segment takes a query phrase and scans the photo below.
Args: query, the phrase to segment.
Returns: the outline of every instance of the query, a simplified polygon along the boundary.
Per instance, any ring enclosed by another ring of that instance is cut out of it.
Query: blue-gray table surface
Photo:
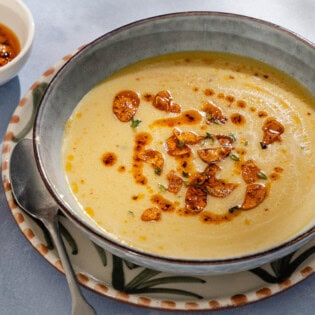
[[[183,11],[215,11],[236,13],[251,16],[269,21],[289,29],[315,43],[315,0],[194,0],[58,0],[50,1],[24,0],[34,16],[36,27],[36,35],[31,58],[17,76],[6,84],[0,87],[0,149],[2,149],[2,141],[9,121],[19,101],[27,91],[34,81],[38,79],[44,71],[68,53],[109,31],[128,23],[147,17],[168,13]],[[37,253],[19,230],[8,207],[1,184],[0,191],[0,315],[39,314],[71,314],[70,294],[64,276],[49,264]],[[227,315],[241,314],[298,315],[315,314],[315,276],[313,275],[282,293],[262,301],[235,309],[223,310],[218,314]],[[144,315],[167,314],[168,312],[141,308],[129,305],[106,298],[83,288],[84,294],[96,309],[98,314],[135,314]]]

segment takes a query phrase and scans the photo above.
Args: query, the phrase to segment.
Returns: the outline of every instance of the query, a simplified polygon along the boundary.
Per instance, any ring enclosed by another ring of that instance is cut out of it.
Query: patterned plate
[[[239,306],[266,298],[282,291],[298,283],[315,272],[315,240],[305,246],[298,251],[281,259],[252,270],[228,275],[211,276],[203,277],[183,276],[163,273],[137,266],[121,259],[107,252],[93,243],[66,219],[61,215],[60,221],[61,231],[66,243],[77,276],[81,284],[105,296],[121,301],[127,302],[135,305],[167,310],[213,310]],[[37,251],[54,267],[62,271],[62,265],[49,235],[44,226],[23,212],[15,203],[13,199],[9,179],[9,163],[12,150],[17,142],[24,137],[30,137],[36,111],[41,97],[52,78],[73,54],[66,56],[55,65],[46,71],[39,80],[34,83],[26,95],[22,98],[11,119],[4,139],[2,155],[2,178],[7,201],[18,227]]]

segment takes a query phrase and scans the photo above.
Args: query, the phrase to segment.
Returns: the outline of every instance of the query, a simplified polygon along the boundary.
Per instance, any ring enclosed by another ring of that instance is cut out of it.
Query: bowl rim
[[[36,163],[44,183],[49,192],[60,207],[62,212],[78,227],[99,244],[105,244],[110,246],[112,252],[114,252],[113,248],[119,252],[131,252],[133,256],[142,257],[146,259],[164,264],[175,264],[184,267],[189,267],[200,266],[201,268],[211,266],[232,266],[244,262],[249,262],[253,260],[257,260],[262,257],[269,257],[278,252],[284,253],[282,256],[293,251],[294,249],[298,248],[315,236],[315,225],[306,228],[291,238],[279,244],[269,248],[252,253],[232,257],[213,259],[207,259],[179,258],[154,254],[129,246],[98,232],[92,227],[87,226],[79,216],[75,216],[56,195],[49,183],[49,180],[42,163],[40,153],[40,145],[37,134],[39,129],[38,124],[39,113],[42,107],[49,90],[53,89],[54,84],[60,75],[66,67],[77,59],[85,50],[103,40],[121,32],[137,26],[158,20],[189,16],[210,16],[235,18],[265,26],[287,35],[296,40],[306,45],[315,52],[315,43],[307,39],[295,32],[274,23],[250,16],[232,13],[213,11],[183,11],[178,12],[163,14],[145,18],[129,23],[114,29],[98,37],[82,47],[58,70],[48,85],[43,94],[35,116],[33,132],[33,146]],[[271,260],[266,259],[259,263],[259,266]],[[292,246],[293,250],[288,251]]]
[[[24,12],[26,14],[27,20],[24,20],[28,26],[28,28],[27,37],[24,45],[22,46],[21,44],[21,49],[17,56],[8,63],[1,67],[0,68],[0,75],[6,71],[8,69],[12,68],[22,60],[29,51],[31,48],[34,40],[35,34],[35,25],[34,18],[30,10],[24,2],[20,0],[14,0],[15,4],[21,8]],[[14,9],[12,9],[10,5],[6,5],[5,1],[0,0],[0,6],[3,5],[8,8],[15,13]]]

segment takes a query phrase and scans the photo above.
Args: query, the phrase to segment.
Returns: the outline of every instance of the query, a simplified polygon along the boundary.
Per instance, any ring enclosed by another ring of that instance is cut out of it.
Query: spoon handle
[[[65,274],[70,290],[72,301],[72,315],[84,315],[97,314],[93,308],[85,299],[81,291],[79,286],[73,269],[71,264],[64,244],[61,237],[59,229],[58,217],[56,214],[53,218],[47,219],[42,219],[43,223],[45,224],[51,235],[57,249]]]

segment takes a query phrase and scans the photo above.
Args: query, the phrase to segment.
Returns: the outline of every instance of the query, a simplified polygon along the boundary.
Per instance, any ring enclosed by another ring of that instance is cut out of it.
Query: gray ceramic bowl
[[[252,255],[221,260],[190,260],[156,256],[130,248],[106,236],[93,222],[88,220],[69,191],[63,172],[61,157],[61,147],[64,128],[67,120],[82,97],[101,80],[123,67],[147,57],[178,51],[191,51],[195,50],[228,52],[248,56],[272,65],[293,76],[315,94],[315,49],[314,45],[286,30],[271,24],[251,18],[229,14],[209,12],[190,12],[160,16],[140,21],[117,29],[93,41],[68,61],[51,82],[41,102],[34,129],[34,143],[36,157],[44,182],[66,216],[94,241],[116,255],[140,265],[162,271],[185,274],[214,274],[235,272],[253,268],[281,257],[292,252],[310,240],[315,231],[314,224],[284,244]]]

